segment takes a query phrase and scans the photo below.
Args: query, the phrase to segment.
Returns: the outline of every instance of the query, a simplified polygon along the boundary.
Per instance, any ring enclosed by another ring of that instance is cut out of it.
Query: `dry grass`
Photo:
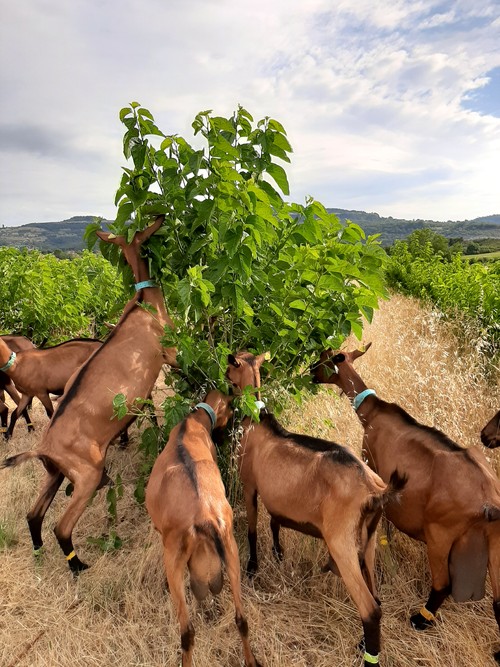
[[[0,472],[0,539],[8,542],[0,551],[0,665],[7,667],[100,667],[117,664],[146,667],[160,664],[170,667],[179,665],[179,634],[163,574],[159,542],[144,511],[133,502],[132,493],[139,462],[132,442],[127,452],[111,449],[108,463],[113,476],[120,472],[125,484],[125,495],[119,502],[118,534],[125,540],[122,550],[104,554],[85,539],[109,531],[104,493],[100,491],[74,531],[77,550],[93,567],[74,580],[50,529],[68,501],[60,491],[48,513],[44,531],[46,552],[41,563],[34,563],[25,515],[34,499],[42,472],[38,463]],[[397,401],[420,421],[440,428],[466,447],[478,444],[479,431],[500,404],[500,390],[488,387],[478,372],[477,352],[456,354],[456,343],[430,311],[424,311],[412,300],[395,297],[379,311],[365,336],[374,346],[358,364],[363,377],[384,399]],[[331,574],[322,575],[318,568],[326,553],[323,543],[284,530],[285,564],[273,562],[267,520],[261,511],[259,543],[262,567],[253,585],[243,582],[244,599],[255,654],[269,667],[349,667],[362,664],[354,648],[362,633],[358,615],[341,581]],[[420,607],[428,593],[429,577],[424,548],[395,531],[388,546],[378,554],[379,591],[384,605],[382,664],[386,667],[483,667],[495,664],[490,656],[499,639],[489,593],[482,602],[458,605],[448,600],[443,606],[437,628],[422,634],[410,629],[408,615]],[[196,631],[195,667],[219,665],[235,667],[242,662],[230,593],[227,584],[219,599],[199,609],[191,603]],[[285,420],[289,428],[334,439],[359,451],[361,428],[347,401],[326,390],[299,409],[290,410]],[[38,433],[26,436],[23,422],[19,422],[13,441],[3,448],[5,456],[35,446],[45,419],[39,409],[33,414]],[[243,562],[247,555],[244,512],[235,510],[235,525]],[[498,450],[490,457],[498,470],[500,459]]]

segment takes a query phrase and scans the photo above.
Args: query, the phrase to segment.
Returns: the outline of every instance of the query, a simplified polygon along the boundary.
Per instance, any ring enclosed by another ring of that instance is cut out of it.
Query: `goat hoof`
[[[100,481],[95,491],[99,490],[107,485],[107,486],[112,487],[114,486],[114,482],[108,475],[106,471],[106,469],[104,469],[102,473],[102,476]]]
[[[500,650],[496,652],[495,652],[493,656],[495,660],[499,665],[500,663]]]
[[[75,555],[68,563],[71,571],[74,576],[78,576],[81,572],[89,568],[89,565],[83,562]]]
[[[282,562],[284,557],[284,552],[280,545],[280,547],[276,547],[272,546],[272,552],[274,556],[277,561]]]
[[[257,563],[254,561],[249,561],[247,565],[246,571],[247,577],[252,580],[255,576],[257,571]]]
[[[410,617],[410,622],[412,626],[415,630],[422,631],[427,629],[431,627],[434,627],[435,623],[426,619],[420,612]]]

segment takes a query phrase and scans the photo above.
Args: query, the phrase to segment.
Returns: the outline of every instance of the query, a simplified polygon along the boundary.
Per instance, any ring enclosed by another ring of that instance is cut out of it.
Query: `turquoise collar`
[[[194,410],[201,409],[205,410],[205,411],[209,416],[211,421],[211,425],[212,431],[215,427],[216,423],[216,415],[212,407],[206,403],[202,402],[200,402],[195,406]]]
[[[360,393],[355,396],[353,400],[353,406],[356,411],[357,411],[365,399],[370,395],[375,395],[376,397],[376,393],[375,390],[371,389],[366,389]]]
[[[8,361],[4,366],[0,368],[0,372],[8,370],[14,363],[16,359],[16,353],[12,351]]]
[[[148,288],[157,287],[156,283],[152,280],[144,280],[146,281],[139,282],[134,285],[136,291],[140,291],[141,289]]]

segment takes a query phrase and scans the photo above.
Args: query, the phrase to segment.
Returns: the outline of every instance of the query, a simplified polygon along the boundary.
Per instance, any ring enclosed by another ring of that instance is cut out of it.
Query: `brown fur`
[[[244,617],[241,600],[240,567],[238,550],[233,534],[233,513],[226,497],[216,458],[216,449],[211,437],[211,421],[206,411],[201,408],[192,413],[172,430],[166,446],[155,462],[146,490],[146,506],[155,527],[162,536],[165,569],[170,592],[176,609],[181,632],[182,667],[191,667],[194,642],[194,629],[190,621],[184,590],[184,572],[189,569],[192,591],[200,601],[211,591],[215,595],[222,589],[222,566],[225,562],[230,581],[236,612],[236,622],[242,639],[246,667],[259,667],[248,642],[247,622]],[[217,428],[224,428],[232,413],[230,406],[231,398],[212,390],[204,401],[215,411]]]
[[[158,287],[141,289],[127,305],[119,322],[107,340],[72,377],[36,450],[29,454],[42,460],[47,470],[47,477],[38,499],[27,517],[34,546],[38,550],[42,545],[41,528],[45,514],[64,478],[71,480],[75,489],[64,514],[55,527],[55,534],[73,572],[78,572],[88,567],[73,553],[72,532],[93,493],[107,478],[104,467],[108,445],[132,420],[131,414],[117,420],[113,413],[113,397],[122,392],[131,408],[136,398],[149,397],[164,360],[175,363],[175,348],[163,349],[160,341],[165,325],[173,326],[164,305],[163,295]],[[125,258],[132,268],[137,282],[149,279],[147,264],[140,256],[140,245],[159,228],[163,220],[161,215],[153,225],[136,234],[128,245],[123,238],[100,233],[104,240],[118,244],[122,248]],[[26,454],[8,458],[3,467],[12,466],[25,460]],[[149,305],[147,310],[139,304]]]
[[[5,393],[7,393],[16,405],[19,405],[21,398],[11,378],[5,372],[0,372],[0,432],[7,435],[8,408],[5,402]],[[11,351],[18,353],[23,350],[34,349],[34,344],[27,338],[23,336],[13,335],[2,335],[0,339],[9,347]],[[24,418],[29,430],[34,430],[29,415],[27,407],[21,412]]]
[[[96,350],[102,346],[102,342],[94,339],[77,339],[64,342],[54,347],[39,349],[25,349],[18,352],[14,363],[5,373],[14,383],[16,388],[21,394],[20,402],[12,414],[6,437],[12,436],[17,419],[30,403],[34,397],[38,398],[44,406],[48,417],[52,417],[54,410],[49,394],[62,395],[68,381],[78,369]],[[13,348],[6,344],[5,339],[0,339],[0,367],[7,361]]]
[[[386,508],[387,517],[396,527],[410,536],[426,543],[432,578],[432,588],[426,608],[434,615],[450,591],[457,601],[481,598],[484,594],[484,581],[488,567],[492,584],[494,605],[499,605],[500,599],[500,483],[479,447],[463,449],[438,430],[418,423],[397,404],[386,402],[370,394],[359,406],[357,413],[364,430],[363,450],[371,467],[387,482],[395,468],[408,475],[408,482],[398,503],[389,502]],[[355,370],[352,363],[368,350],[369,344],[365,349],[348,352],[324,351],[312,371],[315,382],[336,384],[351,400],[366,389],[366,385]],[[413,625],[420,630],[431,623],[424,621],[420,613],[412,617]]]
[[[500,446],[500,409],[485,426],[481,432],[481,440],[484,446],[491,449]]]
[[[270,514],[273,533],[275,554],[282,557],[282,550],[279,541],[279,527],[282,525],[325,540],[331,559],[329,568],[341,575],[363,621],[366,649],[372,655],[378,654],[380,647],[380,623],[381,611],[376,592],[374,569],[376,530],[383,506],[395,492],[404,486],[405,480],[395,473],[389,486],[349,450],[335,443],[288,432],[277,423],[273,416],[262,411],[258,425],[247,418],[243,421],[243,433],[239,450],[239,470],[244,492],[249,527],[250,557],[247,569],[250,575],[257,570],[256,536],[257,518],[257,493]],[[237,392],[249,385],[255,388],[260,387],[259,368],[265,355],[250,359],[248,353],[239,353],[228,357],[227,377]]]

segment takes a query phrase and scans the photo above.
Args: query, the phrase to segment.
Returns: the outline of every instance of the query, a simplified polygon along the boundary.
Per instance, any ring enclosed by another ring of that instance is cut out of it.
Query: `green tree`
[[[268,387],[273,384],[298,395],[309,379],[305,369],[325,346],[337,346],[352,332],[361,338],[363,316],[370,320],[380,296],[385,296],[383,265],[385,254],[374,236],[368,238],[357,224],[344,225],[319,202],[309,197],[304,205],[286,202],[282,195],[289,195],[288,179],[282,163],[287,163],[292,150],[282,124],[268,116],[256,122],[241,105],[228,119],[205,111],[198,114],[192,124],[198,147],[192,147],[184,137],[163,134],[149,111],[134,103],[119,112],[125,126],[124,155],[129,160],[116,195],[117,215],[111,229],[114,233],[132,235],[147,224],[153,215],[163,213],[166,220],[159,233],[151,238],[147,251],[153,277],[163,285],[168,309],[178,326],[167,342],[178,346],[180,363],[192,385],[206,388],[209,383],[226,386],[224,376],[227,354],[243,348],[270,352]],[[101,250],[113,263],[121,264],[115,247],[101,244]],[[188,386],[176,378],[177,392],[189,396]],[[95,225],[88,228],[89,243],[94,242]]]

